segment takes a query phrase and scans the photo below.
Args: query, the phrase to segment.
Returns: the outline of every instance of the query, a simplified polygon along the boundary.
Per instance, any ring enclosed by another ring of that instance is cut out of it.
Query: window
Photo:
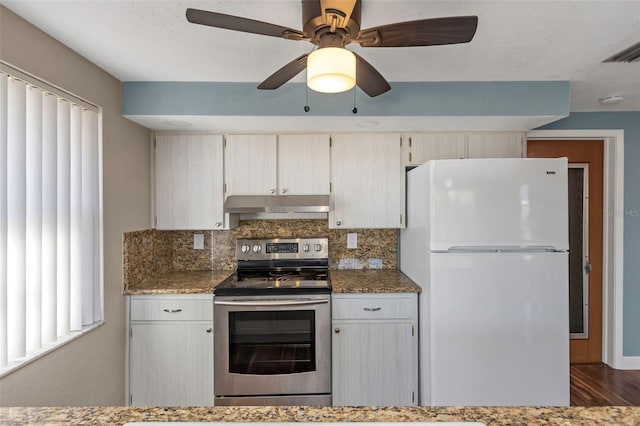
[[[99,108],[0,62],[0,375],[5,374],[100,323],[103,319],[102,268],[102,222],[101,167],[102,161]]]

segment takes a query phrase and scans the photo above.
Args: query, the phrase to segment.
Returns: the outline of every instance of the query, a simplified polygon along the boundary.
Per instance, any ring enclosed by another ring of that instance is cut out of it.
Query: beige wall
[[[0,380],[0,406],[43,406],[125,405],[125,300],[122,294],[122,232],[150,228],[150,134],[148,130],[120,116],[121,85],[118,80],[0,5],[0,57],[5,61],[103,107],[104,222],[104,291],[105,325],[49,354]]]

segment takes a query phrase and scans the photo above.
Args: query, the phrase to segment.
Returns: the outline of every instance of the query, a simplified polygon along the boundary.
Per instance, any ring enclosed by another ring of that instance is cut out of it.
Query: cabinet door
[[[414,335],[411,323],[387,322],[346,322],[334,321],[333,325],[332,354],[332,393],[333,405],[366,406],[398,406],[415,405],[416,397],[414,384],[417,373],[414,369]]]
[[[429,160],[438,159],[456,159],[465,157],[466,135],[462,132],[440,132],[436,133],[415,134],[409,137],[407,148],[408,153],[405,164],[409,166],[422,164]]]
[[[404,228],[404,167],[402,163],[401,142],[400,134],[350,134],[350,135],[334,135],[331,151],[331,169],[332,191],[331,196],[333,208],[329,215],[329,228]]]
[[[517,158],[522,157],[523,152],[522,147],[524,136],[523,132],[480,132],[476,133],[469,133],[467,136],[468,152],[467,154],[468,158]]]
[[[278,141],[278,185],[280,194],[313,194],[329,194],[330,178],[330,151],[328,135],[280,135]]]
[[[270,195],[276,193],[276,135],[227,135],[226,139],[224,156],[225,164],[224,178],[226,186],[226,195]]]
[[[214,399],[213,384],[213,333],[206,331],[212,327],[212,323],[198,322],[152,322],[154,323],[131,324],[130,347],[130,404],[136,406],[212,406]]]
[[[224,222],[223,203],[223,144],[221,135],[157,135],[155,149],[155,180],[157,229],[219,229]]]

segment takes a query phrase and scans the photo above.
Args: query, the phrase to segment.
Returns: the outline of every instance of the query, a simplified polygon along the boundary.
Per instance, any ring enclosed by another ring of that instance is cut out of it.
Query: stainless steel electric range
[[[216,405],[331,405],[331,379],[330,284],[328,269],[328,242],[326,238],[297,238],[293,239],[238,239],[236,246],[238,260],[236,276],[214,289],[214,388]]]

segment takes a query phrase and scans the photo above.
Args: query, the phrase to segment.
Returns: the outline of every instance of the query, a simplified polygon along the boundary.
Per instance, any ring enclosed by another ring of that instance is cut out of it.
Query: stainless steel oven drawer
[[[130,316],[132,321],[213,321],[213,295],[190,295],[131,296]]]
[[[332,406],[332,398],[330,394],[321,394],[319,395],[304,395],[264,396],[242,397],[233,397],[215,398],[214,405],[219,406]]]

